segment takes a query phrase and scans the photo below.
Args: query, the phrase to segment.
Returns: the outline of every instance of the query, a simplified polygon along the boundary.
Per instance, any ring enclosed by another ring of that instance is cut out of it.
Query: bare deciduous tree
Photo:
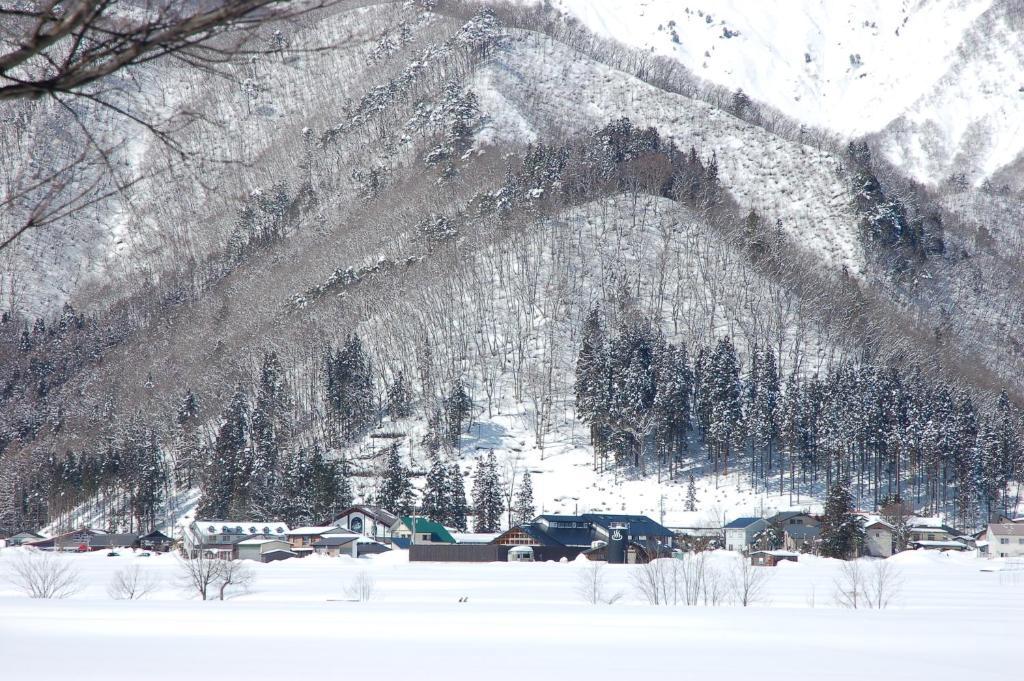
[[[156,589],[158,583],[151,575],[142,570],[138,564],[116,571],[107,589],[108,595],[114,600],[135,600],[143,598]]]
[[[316,9],[343,4],[346,0],[225,0],[209,3],[183,3],[177,0],[150,0],[128,10],[113,0],[46,0],[36,3],[0,4],[0,102],[47,98],[65,113],[84,141],[80,150],[43,174],[6,189],[0,196],[0,209],[18,215],[0,234],[0,251],[30,229],[57,222],[132,186],[142,179],[115,171],[114,147],[100,139],[98,117],[84,112],[89,109],[119,117],[149,134],[181,160],[189,156],[177,135],[190,121],[177,116],[168,117],[140,109],[126,86],[114,81],[121,72],[167,58],[221,77],[232,77],[220,66],[263,52],[280,51],[280,46],[257,47],[253,39],[264,26],[296,18]],[[114,189],[106,189],[106,180],[113,180]]]
[[[235,560],[227,561],[220,561],[221,565],[216,580],[218,587],[219,600],[223,601],[227,597],[233,596],[237,591],[246,592],[255,580],[255,574],[251,567],[241,560]]]
[[[839,576],[834,581],[834,598],[837,605],[844,608],[855,609],[866,604],[865,581],[865,576],[861,568],[860,560],[842,562]]]
[[[729,584],[732,596],[738,604],[745,607],[764,600],[764,592],[771,575],[766,568],[752,565],[749,559],[740,555],[735,559],[731,570]]]
[[[204,551],[198,551],[194,558],[178,557],[179,568],[182,576],[181,582],[183,590],[196,592],[203,601],[208,600],[211,591],[219,577],[224,561],[210,556]]]
[[[57,553],[25,550],[17,553],[10,561],[6,571],[6,579],[16,588],[31,598],[44,599],[64,599],[81,591],[83,587],[77,569],[70,559]]]
[[[889,560],[881,560],[876,562],[867,578],[865,594],[866,601],[870,607],[877,609],[885,609],[892,603],[899,594],[903,581],[899,571]]]
[[[376,592],[375,579],[365,570],[359,572],[353,580],[345,586],[345,591],[346,595],[349,599],[361,602],[365,602],[371,600],[374,596]]]
[[[599,561],[592,561],[589,565],[579,570],[577,576],[577,585],[576,590],[580,597],[587,602],[594,605],[601,604],[612,605],[623,597],[622,591],[609,592],[606,577],[606,564]]]

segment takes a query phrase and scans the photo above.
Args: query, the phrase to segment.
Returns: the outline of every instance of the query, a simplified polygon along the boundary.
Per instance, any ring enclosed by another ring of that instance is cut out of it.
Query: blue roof
[[[585,516],[552,514],[541,514],[535,518],[535,522],[538,519],[543,519],[550,522],[554,521],[557,522],[585,522],[586,520]]]
[[[740,529],[745,528],[763,519],[756,517],[742,517],[736,519],[725,525],[723,529]]]
[[[605,529],[612,523],[621,523],[628,524],[628,537],[632,539],[640,536],[649,537],[671,537],[675,535],[672,531],[646,516],[640,515],[608,514],[589,514],[583,514],[582,518],[591,523]]]

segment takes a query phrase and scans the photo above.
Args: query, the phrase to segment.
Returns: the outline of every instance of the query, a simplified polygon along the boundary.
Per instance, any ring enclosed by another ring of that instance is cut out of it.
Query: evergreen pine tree
[[[326,384],[326,401],[337,425],[339,438],[343,442],[352,442],[364,434],[373,423],[375,418],[375,409],[370,359],[363,349],[359,336],[352,334],[343,346],[336,354],[329,351],[325,362]]]
[[[377,495],[377,504],[396,515],[402,516],[411,514],[413,510],[412,503],[412,485],[409,471],[403,463],[397,443],[390,446],[386,455],[383,474],[379,483]]]
[[[387,408],[388,414],[392,421],[396,421],[410,417],[412,414],[412,400],[411,391],[402,371],[399,371],[394,380],[388,388],[387,395]]]
[[[211,518],[226,518],[248,509],[249,493],[249,475],[251,471],[251,454],[248,441],[248,404],[243,388],[239,385],[222,417],[223,422],[218,431],[211,453],[211,461],[204,468],[204,477],[198,515]]]
[[[687,492],[685,506],[685,510],[689,512],[697,511],[697,493],[695,479],[692,473],[691,473],[688,478]]]
[[[864,519],[854,512],[853,499],[848,480],[840,479],[830,488],[826,502],[821,531],[821,554],[827,557],[846,559],[857,556],[864,542]]]
[[[430,519],[444,524],[449,522],[453,515],[451,505],[452,492],[450,486],[450,481],[447,467],[440,457],[435,457],[427,474],[423,491],[421,510],[422,515]]]
[[[192,488],[196,482],[195,476],[201,465],[201,450],[198,434],[198,403],[192,391],[187,389],[176,415],[176,421],[178,428],[175,462],[175,475],[177,484],[186,488]]]
[[[514,525],[526,523],[533,519],[535,515],[535,509],[531,477],[528,470],[523,473],[518,491],[517,491],[514,503],[512,521]]]
[[[453,448],[458,448],[461,434],[470,428],[473,403],[462,380],[458,378],[452,386],[451,394],[446,403],[446,413],[450,443]]]
[[[457,462],[451,462],[448,472],[448,484],[451,491],[449,514],[446,524],[460,531],[466,531],[467,525],[468,504],[465,491],[464,481],[460,466]]]
[[[497,461],[492,451],[486,458],[478,459],[473,488],[474,528],[476,532],[487,533],[500,531],[501,517],[505,509],[498,474]]]
[[[590,426],[591,442],[595,449],[595,455],[604,449],[605,444],[603,434],[609,419],[611,387],[609,383],[609,364],[607,354],[607,341],[599,310],[595,307],[589,313],[584,323],[580,350],[577,358],[575,386],[576,408],[577,417]]]

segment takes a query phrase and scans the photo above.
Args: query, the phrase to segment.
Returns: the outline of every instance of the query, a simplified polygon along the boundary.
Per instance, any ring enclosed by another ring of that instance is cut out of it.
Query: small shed
[[[236,546],[237,558],[243,560],[253,560],[259,562],[269,562],[295,556],[290,543],[281,539],[265,538],[252,538],[237,542]],[[285,555],[280,552],[285,552],[290,555]]]
[[[755,566],[774,567],[780,562],[785,561],[797,562],[799,554],[794,552],[781,550],[773,550],[769,551],[755,551],[750,554],[751,565]]]

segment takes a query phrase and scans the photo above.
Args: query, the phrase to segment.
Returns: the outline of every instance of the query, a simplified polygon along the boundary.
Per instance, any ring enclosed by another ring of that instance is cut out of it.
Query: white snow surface
[[[700,78],[733,90],[741,88],[755,100],[767,103],[800,122],[851,137],[886,130],[885,147],[889,158],[923,182],[938,182],[954,171],[965,171],[978,183],[1015,159],[1024,148],[1021,132],[1024,108],[1020,77],[1024,62],[1024,42],[1020,37],[1018,0],[788,0],[784,3],[740,0],[550,0],[553,6],[579,19],[588,29],[626,44],[678,60]]]
[[[3,678],[13,681],[222,679],[277,680],[301,671],[305,678],[398,678],[410,674],[426,679],[522,679],[525,669],[538,678],[614,679],[683,674],[688,678],[728,678],[756,671],[758,679],[930,679],[994,678],[1019,667],[1018,626],[1024,610],[1024,572],[1019,567],[966,555],[911,552],[889,559],[903,583],[895,602],[887,610],[837,609],[832,598],[840,561],[804,556],[775,568],[754,568],[769,573],[764,600],[754,606],[655,607],[640,598],[631,581],[636,566],[606,566],[607,587],[624,598],[612,606],[587,605],[576,593],[580,574],[590,563],[482,564],[409,563],[403,550],[369,559],[311,557],[252,567],[257,576],[251,591],[224,602],[201,602],[180,591],[175,557],[89,554],[65,557],[78,567],[86,589],[64,601],[30,600],[0,583],[0,656],[6,661]],[[114,572],[134,564],[159,582],[160,588],[143,601],[112,601],[105,592]],[[368,602],[349,601],[344,588],[364,570],[374,579],[374,597]],[[715,552],[710,562],[724,574],[735,565],[736,554]],[[24,549],[0,551],[0,571]],[[797,659],[778,655],[800,640]]]

